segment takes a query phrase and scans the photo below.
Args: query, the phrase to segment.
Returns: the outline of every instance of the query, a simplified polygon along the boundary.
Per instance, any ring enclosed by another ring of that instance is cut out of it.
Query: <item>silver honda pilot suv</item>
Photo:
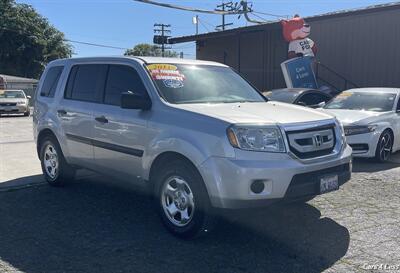
[[[346,143],[341,124],[330,115],[319,111],[282,103],[269,101],[245,80],[226,65],[213,62],[163,58],[139,57],[116,57],[112,58],[84,58],[57,60],[50,63],[41,77],[34,106],[34,131],[37,149],[44,175],[50,185],[61,186],[73,179],[76,168],[85,168],[132,183],[146,185],[152,192],[161,218],[168,230],[180,237],[189,238],[208,230],[214,218],[212,211],[216,208],[241,208],[258,207],[279,201],[307,201],[320,194],[336,190],[351,178],[351,149]]]

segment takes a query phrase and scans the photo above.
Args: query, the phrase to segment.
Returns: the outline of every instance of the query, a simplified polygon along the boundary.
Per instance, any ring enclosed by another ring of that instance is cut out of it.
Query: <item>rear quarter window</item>
[[[59,80],[64,67],[62,66],[56,66],[50,68],[47,73],[44,80],[43,85],[40,92],[40,96],[49,97],[54,97]]]

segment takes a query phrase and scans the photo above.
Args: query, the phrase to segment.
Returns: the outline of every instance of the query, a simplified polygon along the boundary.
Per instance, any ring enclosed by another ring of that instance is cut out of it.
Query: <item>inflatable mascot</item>
[[[289,59],[297,57],[309,56],[314,57],[317,51],[317,48],[314,42],[308,37],[310,34],[310,25],[305,22],[299,15],[295,15],[292,19],[288,20],[281,20],[283,31],[283,35],[285,39],[289,44],[288,57]]]

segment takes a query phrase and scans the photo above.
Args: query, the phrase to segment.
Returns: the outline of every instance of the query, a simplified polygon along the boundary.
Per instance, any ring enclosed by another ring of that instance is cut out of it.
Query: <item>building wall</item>
[[[314,17],[307,20],[311,26],[311,38],[317,43],[318,49],[317,59],[323,64],[360,87],[376,86],[395,87],[400,87],[400,52],[398,48],[400,44],[400,6],[395,6],[389,9],[368,12],[352,13],[340,15]],[[288,44],[283,40],[280,23],[254,27],[242,28],[228,35],[197,40],[197,59],[212,60],[230,65],[261,90],[285,87],[284,81],[280,65],[286,59]],[[320,66],[319,73],[322,78],[340,89],[351,88],[351,84],[345,87],[345,81],[339,76]]]
[[[267,90],[280,87],[284,85],[283,76],[280,67],[280,63],[285,60],[287,53],[287,46],[281,35],[281,30],[276,26],[273,28],[247,31],[245,30],[226,36],[202,40],[197,42],[197,59],[206,60],[211,60],[227,64],[233,68],[253,84],[260,90]]]
[[[311,26],[312,39],[317,42],[319,50],[317,57],[324,64],[343,75],[361,87],[374,86],[400,87],[400,50],[398,49],[400,42],[400,8],[379,12],[314,20],[309,22]],[[331,81],[336,81],[338,85],[343,85],[343,81],[341,81],[331,73],[325,73],[325,75],[320,75]]]

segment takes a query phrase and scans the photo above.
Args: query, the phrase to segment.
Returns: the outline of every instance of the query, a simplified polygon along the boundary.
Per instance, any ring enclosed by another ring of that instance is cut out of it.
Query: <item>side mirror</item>
[[[27,98],[30,99],[31,99],[31,96],[28,95]]]
[[[122,93],[121,98],[121,108],[126,109],[136,109],[147,110],[151,108],[152,104],[150,99],[139,94],[134,93],[130,91]]]

